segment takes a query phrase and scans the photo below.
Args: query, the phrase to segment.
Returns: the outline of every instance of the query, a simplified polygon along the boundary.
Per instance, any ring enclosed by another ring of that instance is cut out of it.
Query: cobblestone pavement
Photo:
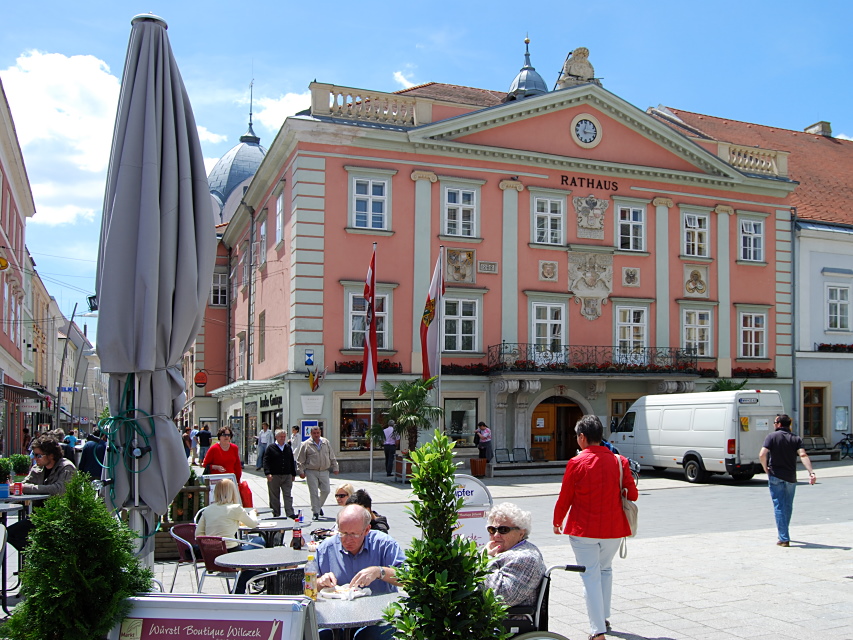
[[[628,541],[628,558],[615,560],[611,636],[628,640],[762,640],[853,639],[853,464],[848,460],[840,462],[815,462],[819,484],[809,487],[802,471],[795,501],[791,548],[778,548],[765,475],[739,485],[726,478],[714,477],[708,484],[690,485],[677,473],[643,473],[640,482],[640,529],[637,537]],[[561,481],[560,476],[483,478],[496,501],[512,501],[534,513],[534,530],[530,538],[543,552],[547,564],[573,563],[573,554],[565,538],[550,533],[551,512]],[[371,493],[376,511],[388,516],[393,536],[405,546],[419,531],[404,512],[411,496],[409,486],[389,481],[378,462],[373,483],[365,473],[333,476],[332,487],[347,480]],[[572,573],[555,573],[551,594],[550,630],[574,640],[586,638],[589,632],[580,577]],[[243,475],[251,484],[257,506],[267,506],[266,480],[250,468]],[[309,514],[306,484],[298,480],[293,491],[296,506]],[[192,591],[189,570],[181,569],[175,591]],[[173,568],[172,563],[156,563],[155,568],[169,587]],[[337,510],[330,496],[325,511],[329,517],[315,526],[328,526]],[[205,591],[224,591],[224,581],[206,582]]]

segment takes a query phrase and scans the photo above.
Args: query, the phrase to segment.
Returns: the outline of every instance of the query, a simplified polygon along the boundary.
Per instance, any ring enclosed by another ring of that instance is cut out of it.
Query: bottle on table
[[[302,550],[304,540],[300,528],[293,529],[293,534],[290,546],[296,550]]]
[[[317,586],[318,574],[318,565],[315,559],[314,555],[309,555],[305,566],[303,584],[305,596],[316,600],[318,592]]]

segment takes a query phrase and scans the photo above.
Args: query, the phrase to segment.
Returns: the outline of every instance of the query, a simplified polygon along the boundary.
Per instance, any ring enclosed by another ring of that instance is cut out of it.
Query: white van
[[[759,452],[765,438],[773,429],[775,416],[784,413],[779,391],[740,390],[732,391],[643,396],[633,403],[611,435],[609,440],[620,452],[644,466],[650,466],[658,470],[681,467],[688,482],[703,482],[710,473],[728,473],[736,480],[744,481],[763,471],[759,459]]]

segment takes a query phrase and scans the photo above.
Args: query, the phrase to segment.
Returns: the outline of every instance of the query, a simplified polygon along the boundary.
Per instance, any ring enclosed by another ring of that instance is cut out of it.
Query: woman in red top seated
[[[224,426],[219,429],[217,434],[218,442],[212,445],[208,450],[202,463],[207,473],[233,473],[236,477],[238,486],[241,480],[242,470],[237,445],[232,443],[233,433],[230,427]]]
[[[607,447],[602,446],[603,426],[596,415],[584,415],[575,427],[578,444],[583,451],[568,462],[553,517],[554,534],[569,534],[577,564],[586,566],[586,571],[581,574],[591,629],[590,640],[604,640],[609,625],[612,584],[612,561],[619,548],[621,538],[631,535],[630,527],[622,509],[618,465],[622,464],[622,488],[627,489],[628,500],[637,501],[638,492],[626,458],[615,456]]]

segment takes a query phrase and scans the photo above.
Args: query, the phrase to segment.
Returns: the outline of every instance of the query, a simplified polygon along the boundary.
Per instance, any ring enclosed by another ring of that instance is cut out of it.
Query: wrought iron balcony
[[[515,371],[570,373],[595,373],[599,374],[622,373],[647,374],[689,374],[698,375],[696,351],[691,349],[655,347],[629,348],[613,346],[569,345],[550,350],[545,345],[530,343],[505,343],[490,346],[488,350],[488,363],[492,372]]]

